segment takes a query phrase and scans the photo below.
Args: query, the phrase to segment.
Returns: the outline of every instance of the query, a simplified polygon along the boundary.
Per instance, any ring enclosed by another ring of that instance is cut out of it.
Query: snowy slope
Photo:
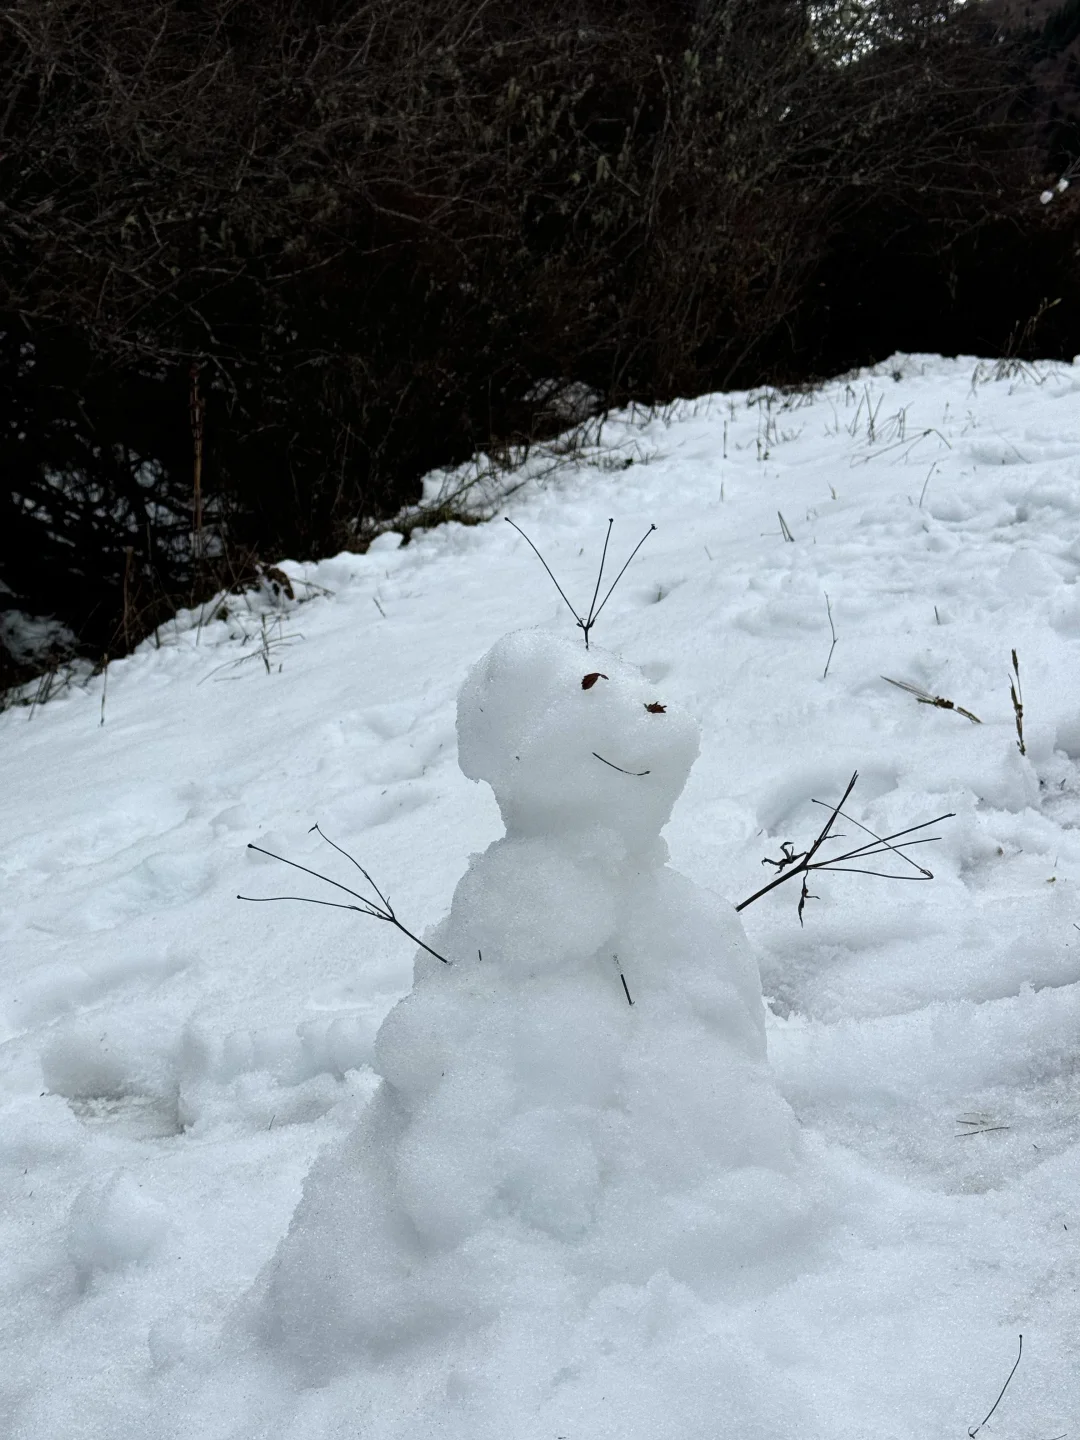
[[[932,884],[820,875],[800,929],[789,885],[743,911],[770,1001],[769,1056],[828,1186],[831,1217],[792,1273],[703,1311],[657,1286],[625,1298],[626,1349],[579,1359],[604,1381],[556,1433],[583,1440],[800,1434],[811,1438],[960,1436],[989,1410],[1024,1339],[1022,1363],[985,1434],[1045,1440],[1080,1427],[1080,367],[1028,367],[1000,378],[974,361],[908,357],[806,395],[717,395],[658,417],[613,420],[589,459],[523,485],[506,504],[579,604],[587,604],[608,516],[618,564],[652,521],[657,526],[602,615],[595,638],[634,663],[703,724],[702,752],[666,833],[676,867],[736,902],[766,883],[761,859],[807,843],[856,768],[852,815],[882,834],[952,810],[923,854]],[[370,1095],[373,1032],[410,981],[413,947],[387,924],[301,904],[246,905],[235,895],[333,894],[245,848],[249,840],[351,883],[347,864],[308,829],[315,823],[367,865],[416,934],[442,917],[469,855],[500,833],[495,801],[457,769],[453,705],[466,670],[505,630],[574,623],[524,540],[499,520],[378,541],[368,554],[290,566],[298,602],[232,597],[226,618],[184,616],[101,681],[0,718],[0,941],[0,1434],[16,1437],[389,1437],[416,1401],[387,1373],[378,1395],[272,1386],[234,1343],[244,1298],[283,1237],[314,1156],[350,1126]],[[491,1436],[548,1436],[514,1408],[545,1362],[524,1344]],[[1012,648],[1019,656],[1027,756],[1020,756],[1008,683]],[[884,674],[963,705],[981,725],[885,683]],[[745,1376],[737,1424],[725,1404]]]

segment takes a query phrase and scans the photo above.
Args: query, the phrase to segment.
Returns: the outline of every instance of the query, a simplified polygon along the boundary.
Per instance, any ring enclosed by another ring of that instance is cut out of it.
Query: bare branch
[[[775,866],[779,873],[766,885],[734,907],[739,912],[793,877],[802,877],[798,913],[801,925],[806,901],[815,897],[808,890],[807,877],[811,871],[835,871],[870,875],[879,878],[911,880],[933,880],[933,873],[903,853],[908,847],[933,842],[941,837],[924,837],[914,840],[901,839],[954,816],[950,813],[885,836],[880,836],[848,814],[843,808],[859,776],[855,771],[839,803],[833,805],[814,799],[810,802],[830,810],[828,817],[808,851],[796,852],[791,842],[783,842],[781,859],[766,858],[761,863]],[[831,832],[838,817],[842,817],[873,837],[871,841],[831,857],[815,858],[825,841],[841,838]],[[899,875],[894,872],[882,872],[846,863],[853,860],[870,858],[882,854],[894,854],[917,872],[913,875]]]
[[[317,824],[310,828],[355,866],[378,895],[380,904],[371,900],[330,877],[251,843],[247,847],[301,871],[354,897],[359,903],[355,905],[348,905],[301,896],[249,897],[238,894],[237,899],[255,903],[263,903],[290,900],[349,910],[391,924],[422,949],[446,965],[452,962],[433,949],[406,927],[397,916],[386,896],[354,857],[326,836]]]

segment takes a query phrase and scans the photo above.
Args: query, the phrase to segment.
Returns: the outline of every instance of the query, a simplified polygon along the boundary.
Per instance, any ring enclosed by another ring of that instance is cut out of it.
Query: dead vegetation
[[[529,7],[461,0],[210,0],[14,0],[0,5],[0,395],[6,420],[8,485],[0,499],[0,572],[7,604],[67,622],[80,655],[122,654],[178,606],[252,579],[277,554],[302,559],[362,544],[374,526],[417,502],[420,476],[483,452],[493,464],[631,400],[653,405],[733,384],[794,381],[869,358],[866,318],[844,320],[849,305],[884,293],[866,264],[901,242],[941,272],[985,263],[971,246],[1002,226],[1030,259],[1030,225],[1060,226],[1060,216],[1026,218],[1035,159],[1024,137],[1022,44],[999,39],[977,6],[897,0],[870,8],[781,0],[711,0],[705,4],[551,0]],[[762,450],[784,437],[765,416]],[[450,496],[439,514],[471,515]]]

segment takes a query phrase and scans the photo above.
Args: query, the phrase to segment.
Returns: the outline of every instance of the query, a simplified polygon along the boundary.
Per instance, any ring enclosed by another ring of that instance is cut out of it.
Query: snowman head
[[[593,831],[614,832],[631,852],[650,847],[668,818],[698,752],[699,728],[690,716],[667,704],[640,671],[596,647],[584,650],[579,639],[538,628],[505,635],[469,672],[458,699],[459,764],[469,778],[491,784],[509,836],[578,836]]]

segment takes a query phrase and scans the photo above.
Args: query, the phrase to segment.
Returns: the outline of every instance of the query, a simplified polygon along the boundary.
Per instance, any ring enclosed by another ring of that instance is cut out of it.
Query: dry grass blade
[[[884,675],[880,676],[890,684],[915,696],[919,703],[951,711],[963,716],[973,723],[982,724],[981,720],[971,711],[946,698],[933,695],[912,683],[898,680]]]
[[[934,426],[922,431],[911,440],[902,439],[862,456],[853,456],[850,462],[850,466],[864,465],[906,445],[902,459],[907,461],[921,442],[932,435],[937,437],[950,451],[953,447],[947,438]]]
[[[918,509],[922,509],[923,503],[929,482],[938,463],[935,461],[931,466],[924,481],[922,489],[920,493],[919,505]]]
[[[830,597],[824,591],[826,603],[828,619],[831,633],[831,644],[825,667],[823,673],[823,680],[827,679],[827,677],[837,642],[837,637],[831,607]]]
[[[1007,1124],[994,1122],[994,1117],[988,1114],[980,1112],[957,1117],[957,1124],[962,1127],[953,1138],[963,1138],[964,1136],[1006,1131],[1012,1128]]]
[[[1021,756],[1026,755],[1026,750],[1023,731],[1023,718],[1024,714],[1017,653],[1015,647],[1011,652],[1012,665],[1015,678],[1015,684],[1012,676],[1010,680],[1010,694],[1013,706],[1018,740],[1018,746]]]

